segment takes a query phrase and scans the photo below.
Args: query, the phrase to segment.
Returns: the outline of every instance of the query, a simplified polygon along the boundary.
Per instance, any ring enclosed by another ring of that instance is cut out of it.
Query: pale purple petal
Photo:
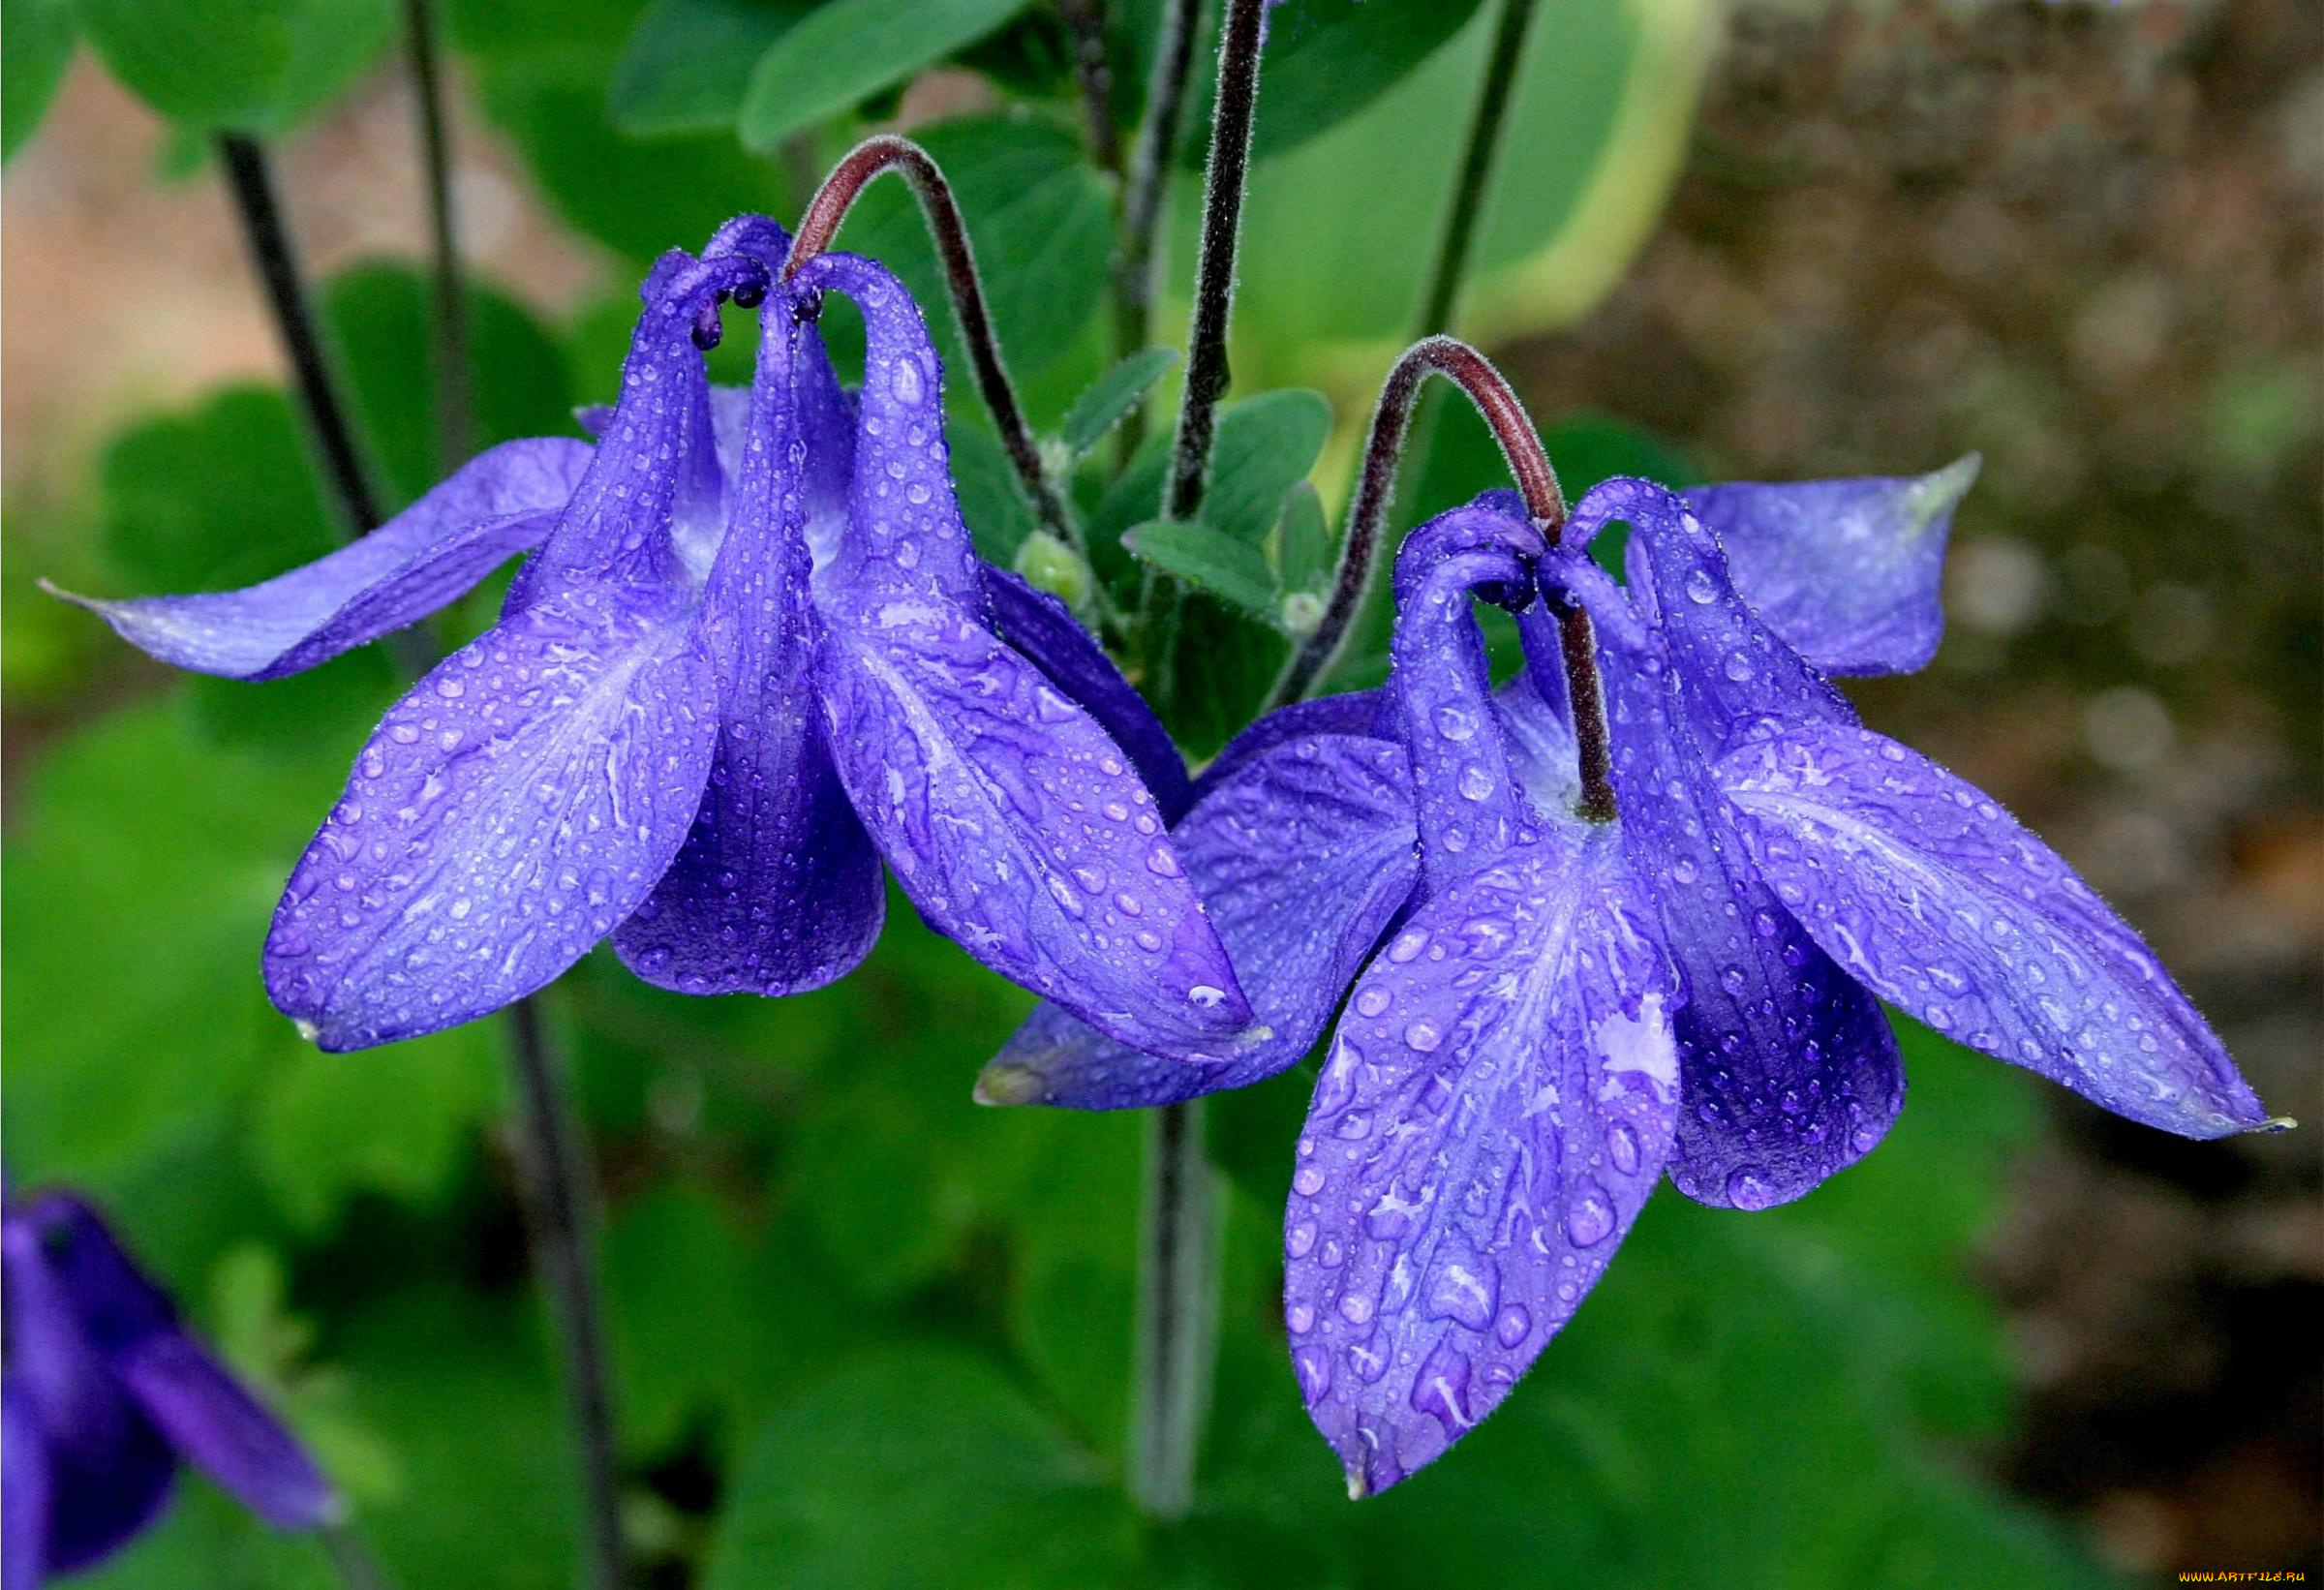
[[[2212,1138],[2269,1124],[2267,1113],[2234,1067],[2222,1045],[2145,944],[2062,859],[1980,791],[1907,748],[1863,728],[1799,723],[1739,748],[1717,770],[1754,859],[1820,944],[1883,996],[1954,1040],[2035,1071],[2131,1119],[2187,1137]]]
[[[1256,1083],[1294,1064],[1313,1048],[1345,989],[1414,889],[1419,868],[1410,786],[1401,747],[1387,741],[1320,734],[1280,744],[1247,762],[1207,795],[1172,836],[1258,1018],[1271,1036],[1218,1064],[1198,1066],[1142,1052],[1104,1035],[1053,1003],[1041,1005],[986,1069],[977,1084],[979,1101],[999,1104],[1034,1103],[1101,1110],[1166,1104]]]
[[[1766,721],[1854,720],[1853,711],[1736,596],[1717,542],[1672,494],[1643,481],[1614,480],[1593,490],[1576,509],[1569,534],[1583,541],[1610,517],[1631,521],[1631,589],[1654,623],[1634,650],[1617,623],[1599,625],[1601,659],[1611,725],[1616,804],[1638,874],[1651,882],[1686,999],[1672,1020],[1682,1057],[1682,1107],[1669,1177],[1688,1196],[1711,1206],[1759,1208],[1799,1197],[1877,1146],[1904,1104],[1903,1062],[1878,1000],[1838,967],[1777,899],[1731,831],[1733,817],[1705,769],[1728,741]]]
[[[465,594],[506,558],[539,544],[588,468],[592,447],[575,438],[510,442],[480,455],[376,531],[311,564],[244,590],[113,601],[55,593],[103,616],[124,639],[161,660],[190,670],[244,680],[266,680],[296,673],[417,621]]]
[[[1740,595],[1774,631],[1819,668],[1839,674],[1886,674],[1917,670],[1932,658],[1942,636],[1941,579],[1946,540],[1954,511],[1976,476],[1979,461],[1974,454],[1918,478],[1862,477],[1776,484],[1735,483],[1693,488],[1684,498],[1720,539]]]
[[[1248,1025],[1251,1013],[1148,792],[1125,757],[1090,718],[966,611],[937,598],[902,596],[865,607],[856,622],[831,621],[817,659],[829,741],[857,811],[923,916],[991,968],[1066,1006],[1111,1035],[1157,1052],[1201,1054]]]
[[[1384,694],[1377,689],[1335,695],[1293,703],[1267,715],[1238,732],[1207,766],[1195,783],[1194,798],[1198,801],[1260,754],[1289,741],[1317,734],[1393,739],[1391,728],[1383,722]]]
[[[981,612],[983,581],[951,479],[945,437],[941,368],[919,308],[902,283],[880,265],[859,256],[829,252],[810,260],[793,280],[795,291],[838,290],[853,299],[861,311],[867,341],[864,382],[858,393],[851,495],[845,531],[829,546],[810,529],[816,556],[818,600],[827,579],[835,589],[857,595],[932,596]]]
[[[573,583],[521,611],[443,662],[387,715],[361,751],[346,791],[294,871],[265,945],[268,993],[328,1051],[360,1048],[439,1029],[494,1010],[554,979],[643,902],[684,842],[709,774],[718,720],[718,684],[681,592]]]
[[[113,1368],[144,1413],[179,1454],[274,1528],[294,1531],[314,1528],[338,1516],[342,1505],[327,1480],[287,1428],[229,1374],[206,1350],[180,1330],[153,1333],[115,1357]]]
[[[1168,822],[1175,824],[1192,803],[1192,788],[1181,754],[1153,712],[1061,599],[1036,589],[1017,573],[987,564],[981,568],[995,631],[1004,641],[1030,659],[1065,695],[1081,704],[1133,762]]]
[[[1670,1139],[1678,1060],[1666,1019],[1672,994],[1645,895],[1629,879],[1614,830],[1563,823],[1445,888],[1399,931],[1362,977],[1342,1019],[1301,1135],[1286,1221],[1286,1319],[1295,1371],[1313,1419],[1338,1454],[1357,1495],[1385,1488],[1442,1453],[1497,1404],[1596,1281],[1655,1183]]]
[[[615,945],[626,964],[650,983],[696,994],[747,992],[779,996],[827,985],[859,964],[881,931],[886,895],[879,858],[849,806],[827,748],[810,674],[815,635],[807,598],[810,564],[804,527],[806,504],[793,460],[801,444],[794,394],[810,365],[828,371],[819,338],[777,292],[763,313],[755,409],[728,527],[703,599],[702,639],[722,683],[716,754],[702,801],[683,848],[648,900],[616,931]]]

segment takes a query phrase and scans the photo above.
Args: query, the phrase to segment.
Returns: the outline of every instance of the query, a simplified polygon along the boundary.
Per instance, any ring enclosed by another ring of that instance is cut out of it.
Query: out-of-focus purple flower
[[[1286,1322],[1301,1391],[1360,1493],[1391,1483],[1436,1456],[1496,1403],[1595,1280],[1659,1175],[1702,1202],[1755,1209],[1798,1195],[1874,1147],[1902,1104],[1903,1075],[1881,997],[1961,1042],[2051,1076],[2125,1116],[2196,1138],[2270,1124],[2214,1036],[2139,940],[2049,849],[1952,775],[1861,727],[1825,671],[1881,672],[1924,661],[1938,635],[1933,554],[1969,469],[1921,479],[1706,489],[1719,535],[1680,498],[1641,480],[1611,481],[1584,500],[1552,554],[1499,493],[1417,530],[1399,558],[1393,670],[1385,693],[1304,704],[1253,726],[1205,778],[1178,835],[1271,1039],[1222,1066],[1194,1069],[1129,1051],[1045,1008],[986,1070],[980,1097],[1100,1108],[1169,1102],[1270,1075],[1305,1054],[1353,980],[1300,1142],[1286,1229]],[[1575,748],[1546,608],[1519,613],[1526,667],[1492,691],[1468,598],[1520,599],[1533,580],[1585,603],[1598,620],[1619,820],[1580,822]],[[1585,558],[1592,535],[1614,519],[1632,524],[1626,590]],[[1848,526],[1846,556],[1815,557],[1819,511]],[[1730,573],[1722,539],[1755,549]]]
[[[4,1590],[32,1590],[48,1577],[90,1566],[119,1547],[159,1515],[180,1462],[199,1470],[275,1529],[307,1530],[333,1520],[343,1509],[329,1483],[289,1431],[187,1330],[168,1298],[141,1274],[92,1208],[74,1195],[52,1192],[11,1207],[0,1220],[0,1275],[5,1281],[5,1371],[1,1375],[0,1487]]]
[[[883,856],[925,917],[983,962],[1115,1035],[1165,1053],[1210,1054],[1249,1024],[1248,1006],[1168,837],[1164,803],[1183,799],[1184,769],[1151,713],[1060,605],[974,558],[948,475],[939,368],[919,311],[896,279],[867,260],[826,255],[786,287],[775,281],[788,239],[771,221],[749,216],[724,227],[700,259],[673,250],[651,273],[616,407],[583,415],[596,439],[514,443],[482,457],[387,527],[317,564],[243,593],[92,604],[132,641],[178,664],[253,679],[303,668],[432,611],[513,552],[536,545],[495,627],[441,663],[387,714],[360,753],[344,795],[294,870],[265,945],[269,994],[327,1050],[362,1048],[470,1021],[541,987],[605,937],[645,980],[688,993],[793,994],[840,978],[868,953],[884,916]],[[762,304],[760,359],[749,393],[712,390],[700,360],[726,297]],[[824,290],[857,297],[870,334],[865,388],[842,393],[812,324]]]

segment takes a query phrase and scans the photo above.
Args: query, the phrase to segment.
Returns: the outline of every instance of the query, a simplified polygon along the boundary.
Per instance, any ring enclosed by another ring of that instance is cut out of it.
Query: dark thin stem
[[[450,154],[432,0],[404,0],[407,46],[416,98],[431,228],[434,355],[440,471],[447,474],[469,459],[474,444],[466,302],[461,280],[456,215],[451,189]]]
[[[1240,221],[1247,179],[1268,0],[1229,0],[1219,55],[1217,95],[1207,169],[1202,233],[1184,388],[1164,511],[1173,519],[1191,520],[1198,515],[1207,485],[1216,409],[1230,382],[1228,339]]]
[[[352,1524],[339,1522],[322,1526],[318,1532],[320,1541],[348,1590],[392,1590],[393,1581],[380,1565]]]
[[[1452,198],[1422,298],[1414,334],[1423,336],[1452,329],[1452,317],[1491,181],[1500,137],[1535,0],[1502,0]]]
[[[1008,377],[963,219],[950,186],[933,157],[909,138],[882,134],[863,140],[834,168],[808,204],[781,274],[786,280],[830,246],[854,202],[872,179],[892,168],[905,179],[917,199],[946,274],[956,317],[978,388],[1031,506],[1046,529],[1078,549],[1080,534],[1043,469],[1038,448]]]
[[[1549,544],[1556,544],[1568,514],[1563,494],[1536,430],[1505,377],[1473,347],[1448,336],[1432,336],[1408,348],[1385,380],[1368,432],[1356,499],[1352,505],[1335,582],[1321,624],[1287,662],[1269,698],[1267,711],[1303,697],[1327,675],[1368,585],[1392,498],[1397,468],[1418,393],[1428,375],[1443,376],[1469,396],[1491,429],[1533,518]],[[1590,620],[1578,605],[1559,604],[1556,609],[1578,749],[1584,816],[1606,821],[1614,814],[1607,735]]]
[[[1115,115],[1103,0],[1056,0],[1056,7],[1073,40],[1075,76],[1081,97],[1089,149],[1093,161],[1101,169],[1118,176],[1122,169],[1123,152]]]
[[[1196,0],[1166,0],[1142,122],[1131,154],[1122,193],[1115,288],[1116,356],[1127,357],[1150,343],[1157,233],[1172,162],[1184,118],[1200,8]],[[1125,424],[1123,458],[1135,450],[1144,406]]]
[[[359,444],[334,377],[322,328],[308,295],[298,259],[276,197],[268,157],[260,141],[244,134],[221,134],[216,142],[253,262],[260,278],[291,366],[305,417],[351,536],[364,535],[382,521],[381,501],[369,477]]]
[[[1139,1287],[1130,1478],[1133,1498],[1149,1516],[1168,1522],[1183,1518],[1191,1508],[1201,1434],[1208,1416],[1216,1340],[1219,1200],[1215,1174],[1205,1152],[1202,1100],[1154,1110],[1149,1118],[1148,1160]]]
[[[572,1406],[582,1477],[586,1527],[591,1533],[588,1583],[594,1590],[619,1590],[622,1561],[610,1391],[587,1240],[592,1183],[580,1136],[566,1113],[554,1054],[535,1001],[526,998],[506,1012],[526,1162],[526,1203],[531,1246],[564,1347],[566,1390]],[[277,205],[264,151],[256,141],[238,135],[221,135],[218,145],[278,327],[290,355],[301,403],[329,466],[326,473],[352,535],[364,535],[381,523],[379,505],[363,474],[347,410],[324,352],[299,267]],[[387,638],[397,659],[416,677],[432,663],[423,642],[406,631]],[[345,1569],[352,1536],[334,1530],[324,1543]]]
[[[608,1362],[591,1253],[595,1183],[585,1142],[570,1113],[560,1067],[536,1001],[529,998],[509,1007],[508,1021],[526,1175],[522,1178],[531,1247],[556,1327],[583,1489],[584,1582],[594,1590],[618,1590],[625,1573],[619,1508],[618,1463]]]

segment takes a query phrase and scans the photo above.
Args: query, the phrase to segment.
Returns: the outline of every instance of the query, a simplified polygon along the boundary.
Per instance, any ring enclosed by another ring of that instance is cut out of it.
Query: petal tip
[[[1035,1102],[1042,1096],[1044,1085],[1039,1073],[1029,1066],[994,1063],[987,1066],[976,1080],[971,1095],[973,1102],[983,1106],[997,1108],[1013,1107]]]
[[[315,1022],[304,1017],[292,1017],[291,1024],[296,1034],[303,1042],[320,1047],[321,1032],[320,1025]]]

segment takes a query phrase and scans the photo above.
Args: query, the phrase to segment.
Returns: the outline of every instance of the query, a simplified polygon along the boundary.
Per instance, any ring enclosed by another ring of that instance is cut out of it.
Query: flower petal
[[[1674,680],[1644,673],[1637,658],[1601,643],[1613,740],[1613,775],[1619,821],[1640,877],[1649,879],[1686,999],[1671,1020],[1681,1054],[1683,1104],[1669,1177],[1690,1198],[1716,1207],[1763,1208],[1799,1197],[1875,1147],[1903,1106],[1904,1072],[1896,1042],[1877,1000],[1829,958],[1780,901],[1732,832],[1733,818],[1682,730]]]
[[[829,252],[810,260],[793,279],[793,291],[840,290],[855,300],[866,331],[865,378],[858,392],[853,479],[847,526],[835,546],[816,545],[816,587],[879,597],[933,596],[980,612],[985,589],[949,474],[940,366],[921,311],[902,283],[885,268],[860,256]]]
[[[46,1568],[47,1516],[51,1503],[45,1437],[29,1393],[14,1376],[0,1377],[0,1590],[38,1590]]]
[[[1666,1019],[1671,993],[1647,901],[1628,876],[1613,829],[1563,825],[1444,889],[1407,922],[1362,978],[1338,1028],[1300,1140],[1286,1222],[1286,1314],[1295,1369],[1312,1417],[1339,1455],[1356,1494],[1383,1489],[1440,1454],[1498,1403],[1596,1280],[1653,1187],[1672,1134],[1678,1060]]]
[[[1690,489],[1684,499],[1721,539],[1738,591],[1768,627],[1818,667],[1836,674],[1883,674],[1914,671],[1930,661],[1942,636],[1941,579],[1945,544],[1954,511],[1975,478],[1981,461],[1973,454],[1918,478],[1860,477],[1779,484],[1732,483]]]
[[[1256,1083],[1298,1062],[1315,1045],[1343,992],[1418,882],[1418,862],[1410,782],[1400,746],[1386,741],[1319,734],[1280,744],[1240,765],[1231,778],[1212,788],[1172,836],[1269,1038],[1211,1066],[1142,1053],[1103,1034],[1051,1002],[1038,1008],[978,1079],[978,1100],[997,1104],[1036,1103],[1098,1110],[1167,1104]]]
[[[13,1449],[0,1459],[15,1474],[14,1442],[26,1435],[40,1442],[46,1500],[43,1568],[54,1575],[87,1566],[114,1550],[147,1525],[168,1499],[174,1464],[171,1452],[114,1378],[107,1350],[113,1343],[173,1323],[168,1301],[137,1272],[89,1207],[69,1195],[49,1194],[8,1217],[0,1241],[7,1304],[7,1387],[16,1407],[9,1436]],[[13,1511],[8,1545],[11,1576],[16,1574]]]
[[[1573,534],[1584,540],[1608,517],[1630,520],[1632,589],[1654,622],[1634,647],[1617,622],[1600,625],[1600,655],[1611,719],[1616,803],[1639,876],[1651,879],[1686,1000],[1672,1020],[1682,1057],[1682,1106],[1669,1177],[1689,1197],[1715,1207],[1761,1208],[1797,1198],[1875,1147],[1903,1106],[1903,1063],[1879,1002],[1832,962],[1761,878],[1730,828],[1734,819],[1705,768],[1730,739],[1764,721],[1854,721],[1853,711],[1737,597],[1717,542],[1672,494],[1646,483],[1615,480],[1589,493],[1575,515]]]
[[[1821,945],[1882,995],[1952,1039],[2043,1074],[2125,1117],[2190,1138],[2213,1138],[2271,1123],[2217,1037],[2144,943],[2056,853],[1977,789],[1907,748],[1865,729],[1814,723],[1791,725],[1734,750],[1716,770],[1754,859]]]
[[[1393,739],[1382,720],[1384,693],[1376,689],[1295,702],[1267,715],[1238,733],[1214,757],[1195,782],[1194,798],[1198,801],[1264,752],[1292,740],[1317,734]]]
[[[940,599],[902,597],[828,624],[817,660],[829,741],[857,811],[923,916],[991,968],[1058,1002],[1116,1038],[1161,1053],[1201,1054],[1249,1024],[1250,1012],[1149,794],[1121,752],[1089,717],[966,611]]]
[[[497,1009],[552,980],[626,918],[648,895],[684,842],[709,774],[718,720],[718,685],[683,592],[604,583],[568,585],[509,618],[437,667],[386,716],[360,753],[345,793],[293,871],[265,946],[268,994],[326,1050],[357,1049],[443,1028]]]
[[[808,599],[807,497],[794,460],[803,455],[795,393],[811,367],[833,390],[820,339],[774,293],[764,314],[749,446],[745,447],[730,525],[710,574],[701,624],[722,688],[715,762],[685,845],[647,900],[617,931],[614,943],[626,964],[646,981],[689,994],[793,994],[829,984],[860,963],[877,938],[884,917],[885,892],[879,858],[848,804],[826,744],[810,673],[815,635]]]
[[[1396,616],[1387,697],[1408,751],[1415,788],[1424,878],[1431,892],[1497,856],[1538,826],[1537,815],[1516,775],[1499,716],[1492,703],[1488,658],[1472,609],[1477,592],[1531,593],[1527,561],[1543,552],[1541,535],[1527,521],[1485,507],[1452,509],[1413,531],[1400,550],[1395,569]]]
[[[104,617],[124,639],[164,662],[191,670],[243,680],[266,680],[296,673],[417,621],[463,595],[505,560],[542,541],[588,467],[593,449],[577,439],[547,438],[508,443],[481,454],[376,531],[315,562],[245,590],[112,601],[54,593]]]
[[[1017,573],[987,564],[981,567],[995,631],[1005,642],[1030,659],[1063,693],[1083,706],[1131,760],[1153,796],[1166,821],[1175,825],[1192,804],[1192,788],[1181,754],[1155,714],[1061,599],[1036,589]]]
[[[180,1330],[149,1335],[115,1358],[114,1369],[147,1417],[180,1455],[275,1529],[310,1530],[338,1516],[343,1506],[329,1483],[289,1430],[229,1375],[211,1354]]]

